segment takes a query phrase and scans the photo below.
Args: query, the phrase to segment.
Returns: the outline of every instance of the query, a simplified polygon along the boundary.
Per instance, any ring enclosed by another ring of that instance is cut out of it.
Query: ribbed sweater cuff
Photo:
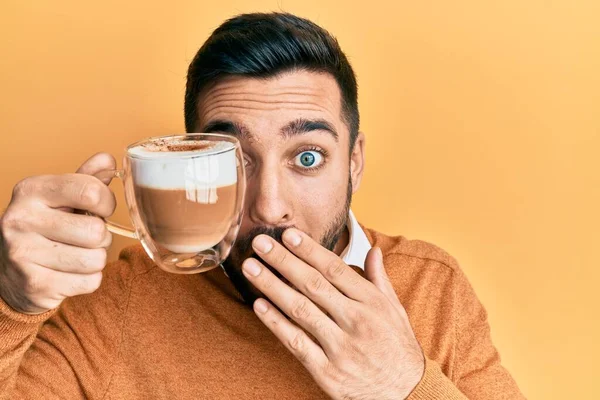
[[[423,378],[408,397],[407,400],[467,400],[467,397],[453,384],[451,380],[446,377],[437,363],[426,358],[425,361],[425,369]]]
[[[25,337],[36,331],[42,323],[49,319],[57,310],[50,310],[40,314],[32,315],[21,313],[13,309],[0,297],[0,335],[1,341],[5,344],[9,344],[6,342],[20,341]]]

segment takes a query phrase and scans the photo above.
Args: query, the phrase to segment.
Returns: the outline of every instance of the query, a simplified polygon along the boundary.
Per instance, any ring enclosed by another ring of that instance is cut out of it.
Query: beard
[[[230,255],[222,264],[222,265],[230,280],[243,299],[246,304],[252,305],[256,299],[262,297],[261,293],[248,280],[243,274],[241,270],[241,266],[244,260],[251,257],[257,259],[279,278],[287,284],[290,284],[279,272],[268,264],[255,253],[252,248],[252,242],[255,237],[261,234],[268,235],[279,243],[283,245],[282,236],[284,231],[295,226],[291,225],[287,226],[275,227],[258,226],[254,227],[246,234],[242,236],[238,236]],[[350,178],[347,187],[346,200],[343,207],[328,224],[324,234],[319,239],[319,243],[325,248],[331,251],[334,249],[345,229],[348,221],[352,195],[352,184]]]

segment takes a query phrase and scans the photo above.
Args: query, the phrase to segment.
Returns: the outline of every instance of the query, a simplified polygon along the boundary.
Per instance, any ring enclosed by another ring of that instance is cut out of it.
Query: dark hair
[[[230,75],[267,78],[288,70],[300,69],[331,74],[337,82],[341,92],[342,106],[342,116],[350,131],[350,147],[352,151],[359,129],[359,116],[357,100],[357,81],[351,66],[335,38],[324,29],[309,20],[286,13],[253,13],[240,15],[228,20],[215,30],[197,53],[189,66],[187,80],[184,108],[186,131],[193,132],[198,117],[197,108],[199,94],[206,85],[221,77]]]

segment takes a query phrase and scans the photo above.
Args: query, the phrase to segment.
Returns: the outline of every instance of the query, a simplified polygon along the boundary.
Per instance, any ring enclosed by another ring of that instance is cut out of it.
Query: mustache
[[[289,226],[281,226],[273,227],[259,226],[252,228],[249,232],[242,236],[238,236],[235,246],[239,255],[245,258],[249,256],[253,253],[252,246],[252,242],[255,237],[261,234],[269,236],[278,242],[282,244],[282,236],[285,231],[286,230],[295,226],[291,225]]]
[[[235,246],[239,265],[247,258],[254,258],[258,260],[277,277],[286,283],[288,283],[287,279],[285,279],[281,273],[270,265],[257,254],[252,248],[252,242],[255,237],[261,234],[269,236],[279,243],[283,245],[282,236],[285,230],[296,226],[291,225],[289,226],[284,226],[270,227],[260,226],[252,228],[248,233],[239,238]]]

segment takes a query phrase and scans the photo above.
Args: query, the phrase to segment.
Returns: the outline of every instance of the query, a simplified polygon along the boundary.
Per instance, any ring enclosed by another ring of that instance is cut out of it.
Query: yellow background
[[[362,222],[381,231],[435,242],[458,258],[490,314],[493,336],[506,364],[529,399],[599,399],[600,325],[599,321],[600,250],[600,2],[596,0],[414,1],[361,2],[316,0],[190,1],[2,1],[0,8],[0,205],[7,205],[13,184],[27,175],[73,171],[80,162],[96,151],[108,151],[121,158],[123,146],[143,137],[184,131],[182,111],[186,66],[210,32],[226,18],[240,12],[282,10],[308,17],[336,34],[354,66],[359,79],[362,128],[367,134],[367,174],[353,207]],[[126,212],[122,202],[115,218],[126,221]],[[117,239],[111,257],[128,241]]]

